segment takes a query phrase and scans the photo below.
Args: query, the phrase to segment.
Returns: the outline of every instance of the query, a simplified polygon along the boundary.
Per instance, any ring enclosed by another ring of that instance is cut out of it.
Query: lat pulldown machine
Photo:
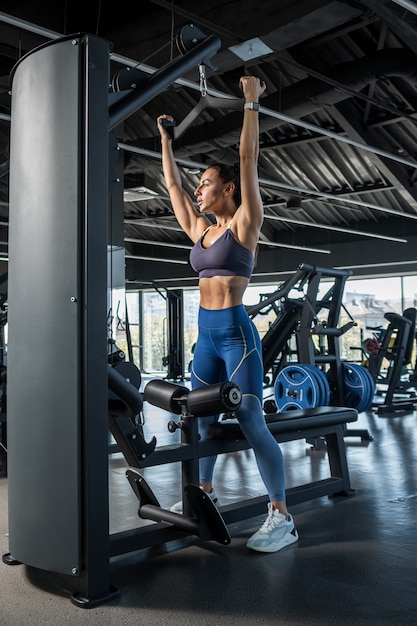
[[[10,248],[11,258],[9,276],[8,449],[10,551],[16,561],[72,577],[80,604],[90,606],[115,596],[110,583],[108,465],[107,304],[107,250],[113,239],[108,232],[108,197],[110,152],[118,148],[109,141],[109,132],[152,98],[218,50],[221,41],[215,36],[207,37],[186,54],[163,67],[136,88],[109,95],[110,43],[92,35],[65,37],[34,50],[20,60],[13,72],[10,177]],[[36,322],[27,312],[37,310]],[[33,366],[33,354],[37,354],[37,368]]]

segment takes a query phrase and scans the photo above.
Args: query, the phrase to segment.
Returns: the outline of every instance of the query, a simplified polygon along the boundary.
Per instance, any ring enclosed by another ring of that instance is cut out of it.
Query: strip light
[[[124,239],[125,242],[135,243],[165,247],[169,247],[179,249],[191,250],[191,245],[176,244],[174,243],[157,241],[142,239],[126,237]]]
[[[417,5],[414,3],[407,0],[392,0],[394,3],[417,15]]]
[[[187,265],[188,261],[176,259],[166,258],[151,257],[142,255],[135,255],[127,253],[125,255],[126,260],[127,259],[141,260],[157,262],[174,263],[183,265]]]
[[[391,241],[401,243],[407,243],[406,239],[399,238],[377,234],[360,231],[353,229],[323,224],[314,223],[303,220],[278,216],[265,215],[265,219],[290,223],[298,225],[321,229],[357,235],[360,236],[364,236],[368,238],[373,238]]]
[[[273,247],[277,247],[304,251],[308,252],[312,252],[324,254],[331,254],[330,250],[324,249],[315,248],[311,248],[306,246],[286,244],[278,242],[273,242],[269,241],[259,240],[259,245],[267,245]]]

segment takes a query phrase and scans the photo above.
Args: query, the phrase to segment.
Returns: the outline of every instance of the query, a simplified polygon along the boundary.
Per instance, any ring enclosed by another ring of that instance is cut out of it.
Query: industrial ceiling
[[[9,193],[9,143],[11,115],[10,71],[23,55],[50,40],[74,33],[90,33],[111,42],[111,91],[123,84],[122,89],[140,89],[149,77],[182,54],[189,33],[220,38],[220,46],[213,57],[191,70],[128,117],[117,130],[117,140],[123,152],[124,230],[127,287],[131,289],[155,285],[171,288],[196,286],[196,278],[187,261],[191,243],[175,222],[161,176],[160,145],[155,119],[161,113],[171,113],[178,122],[174,147],[186,188],[192,194],[203,169],[212,162],[238,163],[238,136],[242,119],[242,104],[238,81],[242,74],[256,74],[266,82],[267,90],[261,101],[259,176],[265,212],[258,259],[252,283],[279,283],[303,263],[327,267],[350,268],[355,276],[417,274],[417,30],[417,4],[407,0],[363,0],[359,1],[297,0],[266,1],[214,0],[207,4],[188,1],[144,0],[140,3],[88,1],[88,10],[67,1],[39,0],[35,2],[3,0],[0,14],[0,271],[7,272],[8,244]]]

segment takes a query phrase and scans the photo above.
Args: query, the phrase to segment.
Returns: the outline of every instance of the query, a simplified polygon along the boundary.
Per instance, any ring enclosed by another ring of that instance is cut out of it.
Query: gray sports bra
[[[254,258],[252,253],[238,242],[235,239],[232,232],[229,227],[212,245],[207,248],[203,248],[203,240],[208,228],[192,248],[190,254],[190,263],[193,269],[199,273],[199,277],[228,276],[242,276],[250,278],[252,274],[254,266]]]

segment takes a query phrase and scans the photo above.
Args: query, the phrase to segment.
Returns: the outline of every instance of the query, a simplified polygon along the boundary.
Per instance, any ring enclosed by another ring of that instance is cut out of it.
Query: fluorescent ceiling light
[[[361,264],[353,265],[339,266],[340,269],[353,269],[374,268],[387,267],[392,268],[398,266],[410,265],[417,264],[417,259],[414,260],[385,262]],[[362,278],[361,276],[357,278]]]
[[[407,243],[406,239],[394,237],[373,233],[366,232],[353,229],[325,224],[320,224],[298,219],[279,216],[265,215],[265,219],[280,221],[297,225],[339,232],[361,236],[364,236],[368,238],[373,238],[391,241],[401,243]]]
[[[163,257],[157,258],[159,257],[153,257],[141,255],[135,255],[127,253],[125,255],[126,260],[127,259],[144,260],[148,261],[157,262],[162,262],[186,265],[188,264],[188,261]]]
[[[129,237],[125,237],[124,240],[126,242],[142,244],[158,246],[165,247],[170,247],[178,249],[182,249],[191,250],[192,246],[190,245],[186,245],[168,242],[156,241],[152,240],[135,238]]]
[[[184,232],[182,228],[178,225],[169,224],[158,222],[160,223],[150,222],[145,220],[141,218],[127,218],[123,220],[125,224],[135,224],[133,225],[143,226],[147,228],[156,228],[166,230],[170,230],[180,232]]]
[[[313,248],[302,245],[296,245],[288,244],[277,242],[272,242],[268,240],[259,240],[259,245],[267,245],[273,247],[285,248],[289,249],[300,250],[308,252],[313,252],[323,254],[330,254],[332,251],[322,248]]]
[[[229,47],[229,50],[237,56],[244,61],[249,61],[252,59],[258,58],[264,56],[273,52],[273,50],[258,38],[256,37],[240,44]]]
[[[415,14],[417,14],[417,5],[414,3],[407,0],[392,0],[394,3],[406,9]]]
[[[123,195],[124,202],[134,202],[152,199],[156,199],[159,195],[158,193],[145,186],[139,186],[137,187],[129,188],[124,190]]]

